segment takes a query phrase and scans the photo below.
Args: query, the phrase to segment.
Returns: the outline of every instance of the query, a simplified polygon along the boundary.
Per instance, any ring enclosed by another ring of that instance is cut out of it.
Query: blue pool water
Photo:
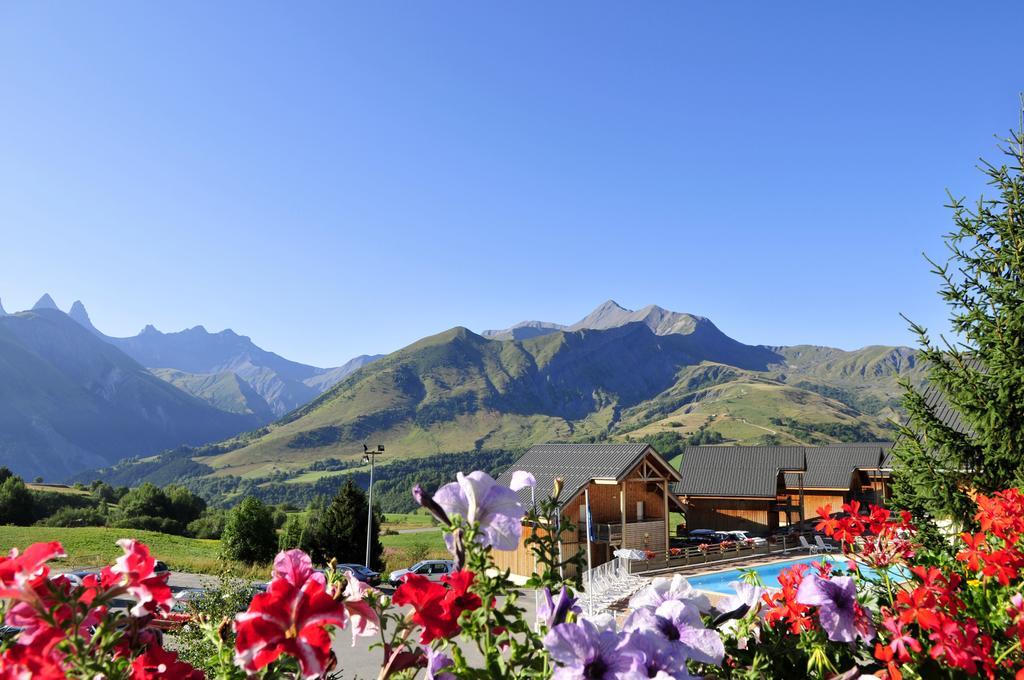
[[[809,565],[825,561],[831,561],[837,569],[846,569],[846,561],[827,556],[818,555],[816,556],[784,561],[752,568],[760,577],[767,588],[781,588],[778,577],[781,572],[796,564],[804,563]],[[735,590],[728,584],[740,580],[742,574],[740,570],[736,569],[699,576],[691,577],[687,579],[692,586],[697,589],[720,593],[731,594]],[[863,567],[861,572],[871,576],[872,570]],[[893,578],[903,580],[898,573],[892,573]]]

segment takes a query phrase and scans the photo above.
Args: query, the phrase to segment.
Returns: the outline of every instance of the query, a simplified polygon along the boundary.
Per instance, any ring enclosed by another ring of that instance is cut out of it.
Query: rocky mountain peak
[[[95,333],[99,333],[94,326],[84,305],[80,300],[76,300],[73,304],[68,313],[71,318],[87,329]]]
[[[59,308],[51,296],[46,292],[35,304],[32,309],[34,310],[49,309],[59,310]]]

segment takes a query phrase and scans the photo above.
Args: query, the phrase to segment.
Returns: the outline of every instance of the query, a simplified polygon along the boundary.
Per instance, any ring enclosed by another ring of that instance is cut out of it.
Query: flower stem
[[[1021,641],[1018,639],[1015,643],[996,658],[995,663],[996,666],[999,666],[1002,661],[1010,654],[1015,650],[1021,648]]]

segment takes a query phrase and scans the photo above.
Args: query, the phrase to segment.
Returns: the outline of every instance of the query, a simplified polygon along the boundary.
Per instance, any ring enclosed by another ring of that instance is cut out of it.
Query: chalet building
[[[523,489],[519,493],[525,507],[550,496],[556,477],[563,480],[560,503],[563,524],[574,523],[577,529],[562,536],[563,555],[571,555],[587,543],[586,499],[589,495],[593,539],[591,547],[591,564],[597,566],[611,559],[615,550],[622,548],[665,553],[669,546],[669,513],[683,510],[669,486],[681,480],[679,473],[652,446],[642,443],[621,444],[546,444],[533,447],[498,479],[499,483],[509,485],[513,471],[522,470],[532,473],[538,483],[533,490]],[[523,541],[516,551],[495,551],[493,556],[499,568],[509,568],[515,575],[528,576],[535,571],[533,554],[524,541],[534,531],[544,531],[548,529],[524,526]]]
[[[890,442],[865,444],[843,444],[818,447],[781,446],[732,447],[711,446],[689,447],[684,451],[680,472],[682,480],[671,487],[686,510],[687,527],[692,529],[743,530],[759,534],[770,534],[784,527],[816,517],[818,508],[829,503],[834,511],[850,500],[879,504],[888,499],[891,467],[889,459]]]
[[[786,473],[795,475],[798,487],[806,466],[804,447],[766,446],[740,447],[700,446],[686,448],[680,470],[681,481],[672,486],[672,490],[685,508],[687,527],[720,530],[744,530],[759,534],[771,533],[779,528],[780,514],[792,521],[795,514],[799,518],[799,492],[797,506],[790,503],[785,478]]]
[[[790,502],[797,505],[801,481],[804,495],[803,509],[805,517],[816,517],[820,506],[829,505],[833,512],[839,512],[842,505],[856,499],[864,504],[884,504],[890,497],[889,481],[891,469],[889,454],[892,444],[887,442],[867,444],[844,444],[832,446],[810,447],[804,449],[806,458],[806,469],[801,480],[795,473],[785,474],[786,491]]]

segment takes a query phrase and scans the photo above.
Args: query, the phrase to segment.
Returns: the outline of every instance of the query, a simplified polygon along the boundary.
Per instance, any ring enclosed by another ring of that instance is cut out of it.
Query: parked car
[[[175,593],[175,603],[172,609],[173,612],[186,613],[188,610],[188,603],[192,600],[199,598],[206,592],[201,588],[185,588]]]
[[[729,539],[722,532],[706,529],[695,529],[690,531],[686,537],[687,544],[694,546],[704,544],[710,545],[717,544]]]
[[[433,581],[440,581],[442,576],[452,573],[454,570],[454,562],[449,560],[425,560],[417,563],[407,569],[403,569],[392,571],[388,580],[393,585],[398,585],[405,574],[417,574],[422,575]]]
[[[749,532],[740,530],[735,530],[731,531],[723,531],[718,533],[723,534],[729,540],[738,542],[753,541],[753,545],[758,546],[762,546],[767,545],[767,540],[764,538],[750,535]]]
[[[77,570],[79,571],[67,572],[58,575],[64,577],[69,583],[72,588],[75,588],[81,586],[85,577],[89,575],[94,575],[98,573],[96,570]]]
[[[342,564],[338,564],[336,568],[340,572],[351,571],[357,580],[370,585],[377,585],[381,582],[381,577],[380,573],[368,568],[364,565],[352,563],[346,563]]]

